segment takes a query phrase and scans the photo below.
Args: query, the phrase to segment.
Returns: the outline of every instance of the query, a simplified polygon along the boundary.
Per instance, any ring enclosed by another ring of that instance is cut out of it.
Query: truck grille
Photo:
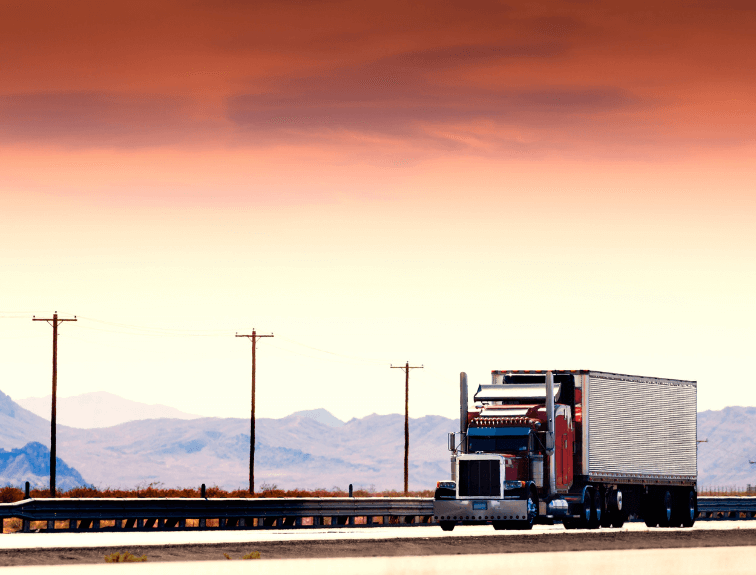
[[[489,460],[459,460],[459,496],[477,496],[500,497],[501,493],[500,464],[498,459],[493,459]]]

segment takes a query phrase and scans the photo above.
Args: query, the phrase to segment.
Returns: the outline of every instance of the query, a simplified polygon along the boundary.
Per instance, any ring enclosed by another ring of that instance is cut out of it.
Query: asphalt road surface
[[[445,555],[398,557],[348,557],[325,559],[277,559],[265,561],[207,561],[160,563],[135,563],[125,567],[114,567],[106,563],[85,565],[14,567],[4,568],[4,575],[98,575],[124,569],[129,572],[144,575],[205,575],[209,573],[271,575],[332,575],[336,572],[340,575],[457,575],[470,572],[479,575],[500,575],[504,573],[558,573],[562,575],[707,575],[751,575],[756,573],[756,547],[701,547],[684,549],[660,549],[491,554],[473,555]]]
[[[756,550],[756,521],[698,522],[694,529],[648,529],[642,524],[629,524],[621,529],[567,532],[561,526],[537,527],[531,532],[496,532],[490,526],[458,527],[453,533],[444,533],[437,527],[387,528],[292,531],[271,531],[139,533],[4,534],[0,538],[0,566],[104,564],[104,557],[115,552],[128,552],[137,556],[146,555],[148,563],[225,561],[224,553],[235,559],[253,551],[259,551],[262,559],[255,564],[279,560],[369,558],[396,558],[454,556],[513,554],[625,550],[728,548],[733,555]]]

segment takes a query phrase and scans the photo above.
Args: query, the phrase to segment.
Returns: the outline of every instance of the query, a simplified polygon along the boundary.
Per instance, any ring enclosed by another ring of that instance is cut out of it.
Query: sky
[[[58,2],[4,1],[0,18],[0,390],[17,399],[50,394],[52,328],[31,317],[78,317],[60,326],[58,392],[61,398],[98,390],[207,416],[249,416],[251,344],[235,334],[273,333],[257,345],[257,416],[281,417],[298,410],[324,407],[341,419],[404,411],[404,374],[395,365],[423,366],[410,374],[410,416],[457,415],[459,372],[467,372],[472,386],[489,382],[492,369],[588,369],[698,381],[698,410],[756,404],[750,371],[756,333],[755,162],[756,11],[748,1],[512,2],[167,1]]]

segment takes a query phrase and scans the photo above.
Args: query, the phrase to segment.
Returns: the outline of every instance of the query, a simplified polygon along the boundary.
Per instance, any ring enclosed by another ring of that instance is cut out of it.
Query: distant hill
[[[50,433],[50,422],[27,410],[16,403],[7,395],[0,391],[0,448],[10,449],[22,447],[30,442],[38,442],[49,445]]]
[[[160,482],[167,486],[197,486],[202,483],[232,489],[246,486],[248,481],[249,423],[247,419],[204,418],[190,421],[166,420],[136,421],[94,431],[66,428],[58,434],[58,452],[79,469],[97,486],[130,488],[140,483]],[[280,419],[259,418],[256,425],[256,456],[255,473],[257,485],[274,484],[281,488],[346,488],[349,483],[366,488],[401,488],[403,479],[403,415],[373,415],[360,419],[354,419],[340,427],[330,427],[307,417],[288,417]],[[437,415],[410,420],[410,488],[423,489],[449,475],[445,435],[453,422]]]
[[[156,404],[148,404],[125,399],[114,394],[106,392],[92,392],[72,397],[58,398],[57,415],[58,424],[85,429],[108,427],[135,420],[171,418],[188,420],[202,417],[198,415],[189,414],[168,406]],[[37,397],[21,399],[17,401],[19,405],[37,415],[49,420],[51,408],[51,396]]]
[[[328,410],[321,408],[317,409],[298,411],[286,417],[306,417],[330,427],[339,427],[344,426],[345,422],[335,417]]]
[[[34,487],[49,487],[49,472],[50,454],[49,450],[50,430],[50,423],[18,405],[8,396],[0,391],[0,486],[11,485],[22,487],[27,480]],[[86,484],[78,471],[70,466],[61,458],[56,458],[56,487],[65,490]],[[65,426],[60,426],[59,431],[66,430]]]
[[[733,486],[744,487],[749,484],[756,485],[756,464],[750,464],[749,460],[756,462],[756,408],[733,406],[717,411],[706,411],[698,413],[698,440],[707,442],[698,444],[698,474],[700,486]]]
[[[50,482],[50,450],[45,446],[35,441],[20,448],[7,451],[0,449],[0,486],[10,485],[22,488],[27,480],[32,488],[49,488]],[[65,491],[77,487],[86,486],[87,484],[80,474],[61,459],[56,457],[56,488]]]

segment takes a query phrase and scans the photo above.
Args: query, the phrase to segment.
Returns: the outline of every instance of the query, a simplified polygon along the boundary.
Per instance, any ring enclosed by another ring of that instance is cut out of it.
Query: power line
[[[58,327],[62,322],[69,321],[78,321],[75,315],[73,319],[59,319],[56,311],[51,318],[37,318],[33,316],[33,321],[45,321],[53,327],[53,344],[52,367],[52,380],[51,435],[50,464],[50,497],[55,499],[56,495],[55,481],[56,471],[56,443],[57,391],[57,349]]]
[[[280,336],[283,340],[310,349],[324,353],[337,356],[356,360],[370,363],[383,364],[385,363],[385,360],[374,359],[370,358],[364,358],[356,356],[352,356],[329,351],[303,344],[282,336]]]
[[[147,332],[151,335],[184,336],[206,337],[221,336],[228,336],[232,330],[196,330],[180,328],[167,328],[148,326],[143,326],[96,319],[84,316],[77,316],[81,319],[101,324],[125,329],[131,331],[138,331]],[[97,329],[91,327],[88,329]],[[128,332],[119,332],[122,333],[130,333]]]
[[[251,413],[250,436],[249,490],[250,494],[254,494],[254,464],[255,442],[255,411],[256,371],[256,344],[259,339],[265,337],[274,337],[274,334],[264,335],[258,335],[253,327],[252,334],[246,335],[236,333],[235,337],[244,337],[249,339],[252,344],[252,362],[251,391]]]
[[[404,492],[406,496],[408,493],[408,463],[409,441],[409,428],[408,405],[409,375],[409,371],[412,369],[421,369],[425,366],[409,366],[408,360],[404,366],[389,366],[392,368],[405,370],[405,435],[404,458]]]

